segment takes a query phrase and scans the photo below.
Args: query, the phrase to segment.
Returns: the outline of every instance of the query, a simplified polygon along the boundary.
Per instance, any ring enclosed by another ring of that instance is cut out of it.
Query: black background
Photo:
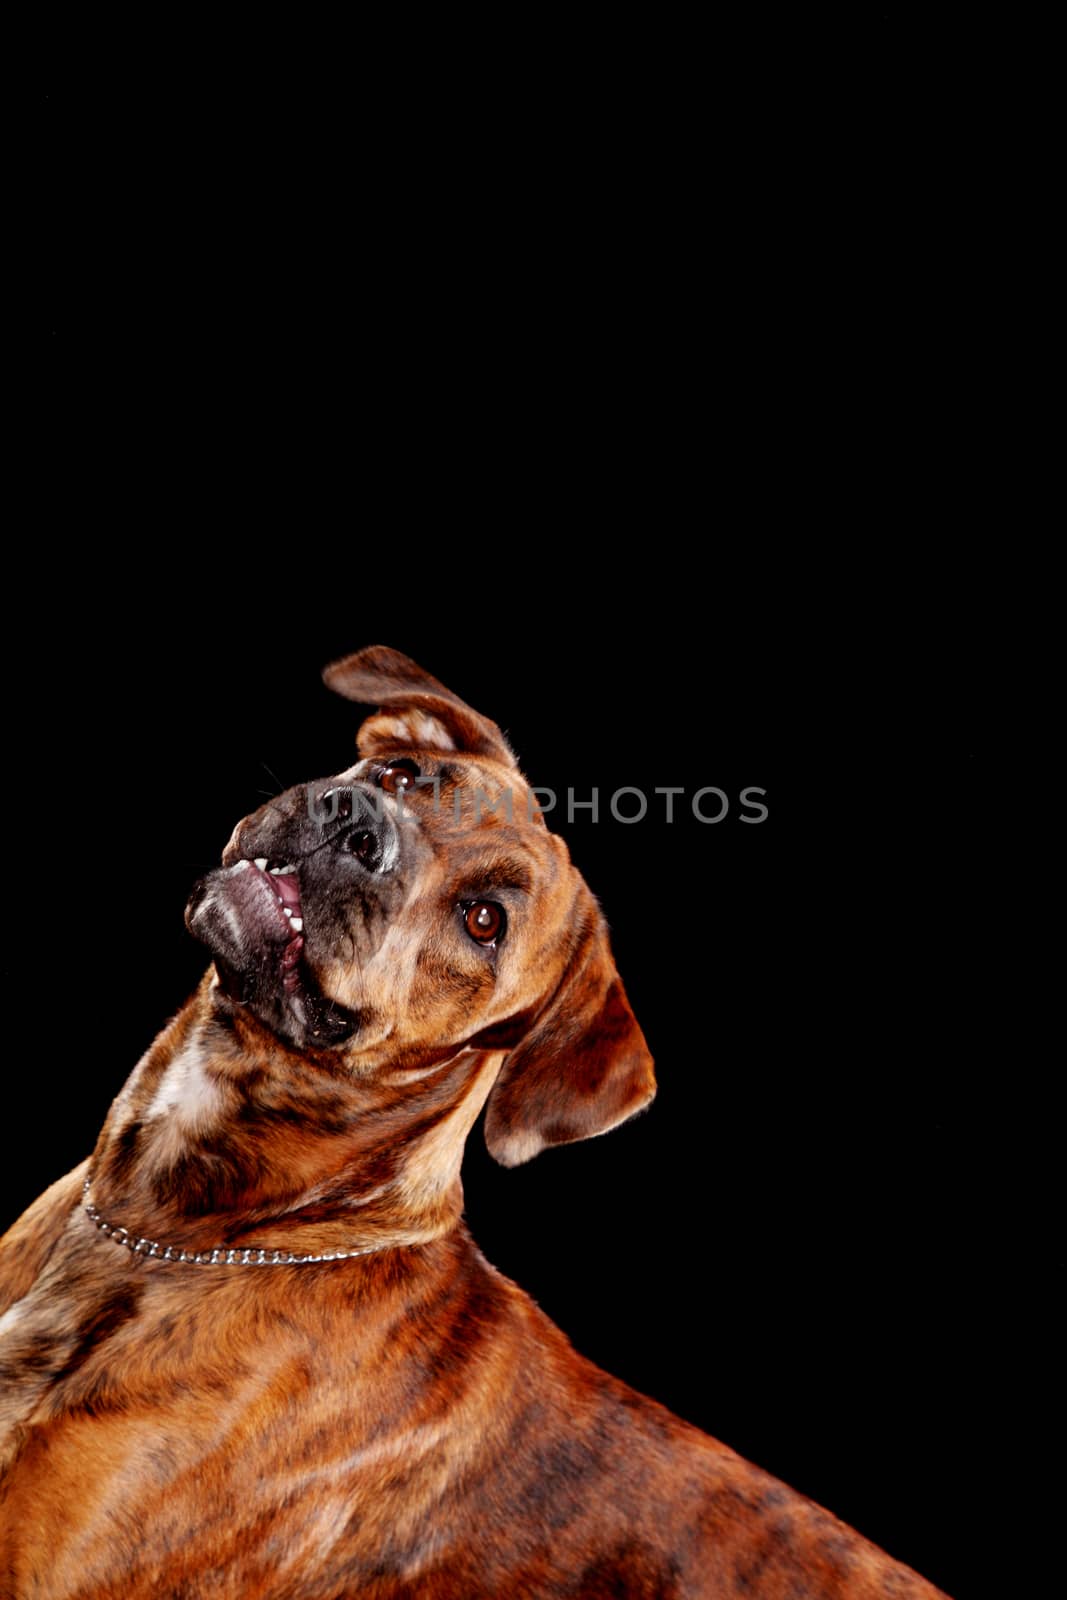
[[[655,107],[617,74],[597,73],[597,106],[570,83],[565,131],[534,96],[505,148],[495,149],[500,85],[450,105],[447,134],[368,107],[362,93],[196,60],[106,82],[59,70],[39,102],[41,354],[26,391],[35,494],[7,603],[5,949],[9,1080],[19,1088],[4,1174],[6,1219],[86,1152],[130,1068],[203,970],[181,918],[188,888],[265,794],[349,764],[359,714],[317,681],[324,662],[368,642],[400,647],[504,727],[533,782],[601,797],[602,821],[552,816],[609,917],[618,964],[657,1060],[660,1094],[648,1115],[602,1139],[498,1170],[474,1130],[464,1172],[469,1223],[490,1259],[529,1290],[585,1353],[806,1492],[961,1598],[989,1583],[1003,1485],[991,1487],[991,1460],[1039,1402],[1032,1228],[1046,1201],[1045,1150],[1002,1016],[991,798],[1006,785],[995,561],[964,538],[978,462],[967,416],[991,356],[966,338],[974,292],[958,261],[986,133],[939,41],[882,13],[849,33],[722,40],[704,79],[685,77],[680,47],[646,70],[663,92]],[[615,788],[719,785],[734,802],[721,823],[609,817]],[[766,788],[767,822],[740,822],[743,786]],[[999,486],[984,478],[982,514],[995,510]]]

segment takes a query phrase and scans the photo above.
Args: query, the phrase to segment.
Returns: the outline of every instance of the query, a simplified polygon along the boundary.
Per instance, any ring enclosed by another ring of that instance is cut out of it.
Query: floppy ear
[[[388,755],[400,744],[456,751],[488,757],[515,769],[518,765],[497,724],[475,711],[404,654],[384,646],[370,646],[324,668],[323,677],[329,688],[352,701],[380,707],[379,713],[365,720],[356,738],[361,757]]]
[[[646,1107],[655,1095],[653,1061],[643,1035],[633,1015],[612,958],[605,921],[592,902],[593,919],[586,939],[547,1008],[537,1017],[530,1032],[508,1053],[488,1100],[484,1135],[490,1152],[501,1165],[514,1166],[529,1160],[547,1146],[576,1141],[604,1133]]]

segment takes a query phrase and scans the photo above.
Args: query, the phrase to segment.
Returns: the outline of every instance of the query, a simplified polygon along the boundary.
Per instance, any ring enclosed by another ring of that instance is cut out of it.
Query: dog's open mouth
[[[302,908],[297,868],[289,864],[274,865],[266,858],[257,858],[253,861],[241,860],[230,870],[236,875],[247,869],[254,870],[270,889],[284,922],[279,924],[279,930],[285,937],[279,961],[282,985],[289,993],[294,993],[302,986],[298,969],[304,945]]]
[[[289,861],[261,858],[240,860],[202,880],[194,890],[185,914],[189,930],[206,944],[213,954],[221,990],[230,1000],[250,1008],[276,1031],[314,1043],[333,1044],[348,1038],[358,1025],[358,1017],[324,995],[305,957],[305,916],[298,868]]]

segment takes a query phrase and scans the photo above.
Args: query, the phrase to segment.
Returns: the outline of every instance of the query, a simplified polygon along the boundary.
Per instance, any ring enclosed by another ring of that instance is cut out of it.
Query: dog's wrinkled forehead
[[[398,741],[391,745],[389,755],[365,757],[332,779],[327,801],[311,796],[310,805],[337,806],[336,796],[350,789],[358,806],[360,793],[372,792],[381,797],[375,803],[385,808],[401,826],[408,820],[432,828],[439,837],[483,830],[483,843],[495,828],[523,829],[533,827],[543,834],[545,825],[535,794],[517,770],[504,768],[500,763]]]

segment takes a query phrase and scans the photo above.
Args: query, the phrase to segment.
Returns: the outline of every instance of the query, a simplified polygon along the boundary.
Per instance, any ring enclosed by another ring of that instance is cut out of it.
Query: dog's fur
[[[646,1106],[654,1093],[652,1062],[613,965],[602,916],[559,839],[545,828],[499,729],[398,653],[375,647],[328,668],[327,682],[349,698],[381,708],[359,730],[360,763],[338,777],[284,794],[239,824],[216,871],[195,890],[186,919],[215,959],[198,992],[149,1049],[115,1103],[90,1161],[45,1192],[0,1244],[0,1592],[17,1600],[343,1600],[517,1600],[521,1597],[760,1597],[764,1600],[930,1599],[938,1592],[815,1505],[579,1357],[524,1293],[485,1263],[461,1221],[460,1162],[466,1136],[484,1104],[488,1147],[505,1166],[527,1160],[547,1145],[598,1135]],[[295,1265],[187,1264],[117,1246],[81,1202],[90,1172],[91,1203],[112,1226],[191,1254],[218,1247],[354,1257]],[[303,929],[298,938],[266,875],[248,861],[295,865]],[[508,924],[495,943],[479,944],[466,927],[469,907],[503,906]],[[388,794],[403,757],[439,782]]]

